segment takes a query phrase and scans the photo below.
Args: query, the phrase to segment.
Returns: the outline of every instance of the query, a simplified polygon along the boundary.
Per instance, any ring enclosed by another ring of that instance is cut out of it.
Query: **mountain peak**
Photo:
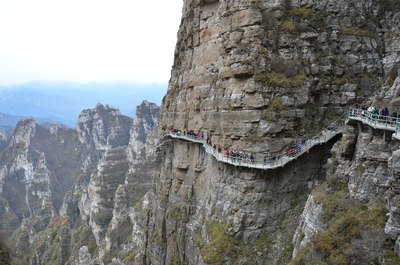
[[[132,119],[124,115],[117,109],[108,105],[99,104],[98,103],[94,109],[86,109],[80,113],[76,128],[80,141],[89,145],[94,145],[97,150],[106,150],[111,146],[115,147],[116,146],[127,145],[129,141],[129,133],[132,122]]]

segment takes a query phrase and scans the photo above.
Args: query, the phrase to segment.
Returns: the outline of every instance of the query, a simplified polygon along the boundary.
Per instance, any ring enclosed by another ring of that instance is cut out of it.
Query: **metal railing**
[[[207,137],[200,137],[196,135],[178,132],[166,131],[165,137],[166,136],[177,139],[181,139],[196,143],[201,143],[204,147],[206,152],[212,156],[218,161],[236,166],[243,167],[268,170],[266,169],[275,169],[284,166],[291,161],[306,153],[313,147],[327,142],[340,133],[340,129],[342,126],[341,121],[344,117],[342,116],[319,134],[305,141],[301,145],[301,147],[294,147],[292,152],[288,152],[282,153],[269,159],[265,159],[265,155],[262,159],[257,158],[261,155],[256,155],[256,157],[250,158],[250,156],[245,157],[237,156],[232,156],[231,153],[227,154],[221,148],[220,151],[207,143],[204,139]]]
[[[351,108],[349,111],[348,120],[356,120],[368,125],[376,129],[394,131],[393,138],[400,140],[400,120],[394,117],[381,115],[366,110]]]
[[[206,142],[207,134],[200,135],[183,133],[179,131],[166,131],[165,136],[175,139],[180,139],[196,143],[202,144],[206,152],[212,156],[218,161],[236,166],[259,169],[275,169],[284,166],[291,161],[308,152],[313,146],[324,144],[340,133],[344,125],[344,118],[351,120],[356,120],[364,123],[376,129],[380,129],[394,131],[393,137],[400,140],[400,120],[389,116],[385,116],[355,108],[351,108],[348,113],[345,113],[319,134],[303,142],[300,146],[293,148],[291,152],[289,152],[271,154],[267,160],[265,155],[257,155],[255,157],[251,157],[242,152],[239,152],[240,155],[236,155],[232,156],[230,152],[226,155],[225,150],[215,148]],[[258,157],[264,157],[261,159]]]

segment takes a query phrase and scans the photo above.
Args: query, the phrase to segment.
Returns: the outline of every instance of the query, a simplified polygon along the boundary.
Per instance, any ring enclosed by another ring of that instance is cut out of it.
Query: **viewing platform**
[[[352,108],[349,113],[346,123],[347,124],[352,120],[361,122],[375,129],[385,130],[394,132],[392,137],[400,141],[400,123],[399,119],[389,116],[385,116],[371,113],[371,112],[364,110]]]

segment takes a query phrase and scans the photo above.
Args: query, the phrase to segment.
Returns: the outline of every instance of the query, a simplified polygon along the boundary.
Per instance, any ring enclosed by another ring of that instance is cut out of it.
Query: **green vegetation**
[[[50,222],[46,229],[38,233],[34,242],[32,246],[32,253],[41,253],[41,256],[30,255],[30,257],[28,252],[25,260],[29,259],[31,264],[64,264],[69,256],[69,250],[65,246],[69,244],[69,239],[67,235],[69,234],[69,217],[53,217]]]
[[[357,176],[361,177],[364,173],[365,171],[365,167],[361,165],[358,165],[356,168],[356,172]]]
[[[282,97],[274,97],[270,105],[269,104],[269,109],[272,111],[278,111],[283,109],[283,102],[281,98]]]
[[[92,215],[92,218],[94,222],[103,228],[106,228],[108,225],[112,218],[112,214],[111,210],[103,209],[99,211],[99,212]]]
[[[197,247],[200,248],[201,246],[202,239],[201,230],[199,229],[198,228],[195,232],[195,238],[194,242]]]
[[[172,259],[171,262],[171,264],[176,265],[182,265],[184,264],[181,260],[180,256],[177,254],[175,254]]]
[[[297,32],[296,25],[290,20],[284,20],[280,26],[283,31],[290,33],[295,33]]]
[[[300,73],[292,77],[289,77],[284,74],[272,71],[270,72],[264,72],[257,74],[255,78],[257,80],[256,81],[260,82],[265,85],[268,85],[274,87],[294,87],[302,85],[307,79],[306,75],[304,73]]]
[[[312,251],[312,247],[311,244],[308,244],[302,248],[294,259],[289,262],[288,265],[294,265],[313,264],[324,264],[326,263],[322,263],[310,262],[310,252]]]
[[[181,206],[177,206],[173,206],[168,215],[174,219],[179,222],[183,222],[187,221],[186,215],[184,209],[181,208]]]
[[[227,256],[236,254],[236,246],[238,242],[235,238],[227,233],[229,228],[228,224],[217,222],[212,222],[207,225],[207,231],[209,236],[210,242],[201,249],[201,253],[204,261],[208,264],[214,264],[212,265],[222,264],[223,259]]]
[[[105,264],[110,264],[112,260],[113,256],[113,255],[114,254],[109,251],[105,251],[104,255],[102,259]]]
[[[135,258],[135,253],[132,251],[130,251],[127,256],[124,260],[126,262],[130,264],[132,264],[134,262]]]
[[[283,102],[281,97],[278,96],[273,98],[272,102],[269,104],[268,109],[264,110],[261,117],[264,120],[269,122],[273,122],[274,121],[276,116],[276,112],[282,110],[284,107]],[[271,140],[270,137],[266,136],[259,136],[256,134],[249,134],[246,138],[247,141],[258,142],[266,141]]]
[[[330,80],[333,80],[331,81],[333,85],[340,86],[351,83],[355,83],[354,77],[352,77],[348,75],[343,75],[345,76],[338,77],[334,77]]]
[[[0,230],[1,234],[9,235],[18,228],[19,224],[20,224],[18,219],[16,215],[10,210],[8,210],[9,208],[8,202],[4,199],[0,198],[0,224],[1,222]]]
[[[294,233],[298,225],[298,217],[303,210],[305,201],[309,193],[307,188],[302,187],[297,190],[290,199],[290,208],[281,215],[274,225],[275,229],[271,227],[267,228],[261,232],[258,237],[251,241],[247,241],[233,236],[230,232],[230,227],[227,223],[221,222],[211,222],[206,225],[206,232],[200,228],[195,230],[194,237],[194,243],[199,249],[201,253],[203,261],[207,264],[227,264],[228,260],[233,264],[258,264],[262,258],[269,264],[267,261],[273,261],[274,264],[287,264],[291,258],[291,254],[293,250],[293,246],[292,242]]]
[[[362,203],[351,199],[347,189],[347,182],[342,180],[332,180],[329,186],[329,190],[327,184],[321,185],[314,193],[315,200],[323,205],[322,219],[327,223],[327,230],[319,232],[313,240],[313,244],[308,245],[300,251],[296,258],[290,263],[291,265],[308,264],[349,264],[356,259],[361,264],[372,264],[377,260],[382,258],[382,252],[385,257],[389,258],[394,262],[389,264],[396,264],[400,259],[391,254],[390,246],[385,241],[383,230],[387,220],[384,200],[379,198],[368,203]]]
[[[400,265],[400,257],[396,255],[394,251],[392,250],[390,244],[389,246],[388,242],[385,242],[385,246],[384,244],[385,249],[383,251],[384,261],[385,259],[386,264],[395,265]]]
[[[338,166],[339,164],[338,160],[334,157],[332,157],[331,160],[331,164],[334,166]]]
[[[11,257],[9,249],[2,243],[0,243],[0,264],[5,264],[3,265],[11,264]]]
[[[109,236],[112,244],[116,246],[119,246],[132,240],[132,234],[133,226],[128,219],[125,219],[124,221],[120,223],[117,227],[110,232]]]
[[[88,248],[89,253],[93,256],[95,254],[97,247],[96,241],[90,226],[86,224],[84,224],[72,233],[73,245],[73,252],[77,252],[81,246],[87,246]]]
[[[303,18],[307,18],[313,15],[314,15],[314,10],[310,8],[302,7],[298,7],[290,10],[290,14],[291,14],[295,16]]]
[[[343,181],[338,181],[333,183],[335,192],[331,194],[327,195],[326,192],[327,188],[327,184],[324,184],[315,189],[313,193],[314,197],[317,202],[322,204],[323,206],[322,220],[326,222],[336,217],[341,215],[346,209],[348,205],[349,201],[349,196],[347,188],[347,182]]]
[[[317,234],[314,243],[315,248],[318,252],[323,253],[329,262],[336,264],[349,264],[350,259],[354,259],[354,255],[363,255],[357,252],[357,244],[361,244],[366,248],[370,247],[373,249],[377,247],[376,245],[382,244],[382,242],[376,242],[376,244],[368,245],[367,238],[365,238],[383,231],[384,226],[386,222],[386,214],[383,201],[378,201],[369,205],[360,205],[354,204],[347,207],[341,215],[335,218],[330,221],[328,230]]]
[[[266,121],[271,122],[275,120],[274,114],[270,112],[267,109],[267,111],[263,113],[261,118]]]
[[[71,132],[70,137],[72,142],[76,142],[78,139],[78,133],[76,131],[72,131],[74,132]]]

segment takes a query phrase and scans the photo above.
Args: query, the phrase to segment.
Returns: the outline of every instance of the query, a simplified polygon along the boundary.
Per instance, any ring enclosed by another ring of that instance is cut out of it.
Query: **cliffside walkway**
[[[373,128],[383,130],[393,131],[395,133],[391,136],[399,141],[400,139],[400,122],[399,120],[389,116],[385,116],[374,114],[370,112],[360,109],[353,108],[349,110],[348,120],[346,123],[351,120],[359,121],[372,127]]]
[[[301,148],[295,148],[293,153],[282,153],[271,159],[264,160],[264,158],[256,156],[256,159],[252,160],[248,158],[244,159],[238,157],[228,156],[224,153],[224,149],[220,152],[216,149],[215,149],[203,139],[194,135],[190,135],[177,132],[167,131],[164,137],[170,137],[174,139],[179,139],[201,144],[202,144],[208,154],[214,157],[217,161],[240,167],[269,170],[267,169],[275,169],[284,166],[291,161],[306,153],[315,146],[324,144],[337,135],[341,133],[339,123],[334,126],[330,126],[319,134],[304,142]],[[341,116],[340,120],[342,120]]]
[[[295,148],[293,153],[281,153],[270,159],[264,160],[263,156],[260,160],[260,155],[256,155],[256,159],[245,159],[225,154],[224,150],[220,151],[214,148],[206,142],[205,137],[202,138],[195,135],[191,135],[178,132],[167,131],[164,137],[169,137],[173,139],[179,139],[196,143],[202,144],[208,154],[214,157],[217,161],[240,167],[244,167],[251,168],[268,170],[269,169],[275,169],[284,166],[291,161],[306,153],[315,146],[324,144],[340,133],[343,126],[342,122],[346,116],[346,124],[348,124],[350,120],[359,121],[376,129],[394,131],[393,138],[400,140],[400,120],[390,117],[373,114],[369,112],[354,108],[351,108],[347,114],[345,114],[319,134],[304,142],[301,148]]]

